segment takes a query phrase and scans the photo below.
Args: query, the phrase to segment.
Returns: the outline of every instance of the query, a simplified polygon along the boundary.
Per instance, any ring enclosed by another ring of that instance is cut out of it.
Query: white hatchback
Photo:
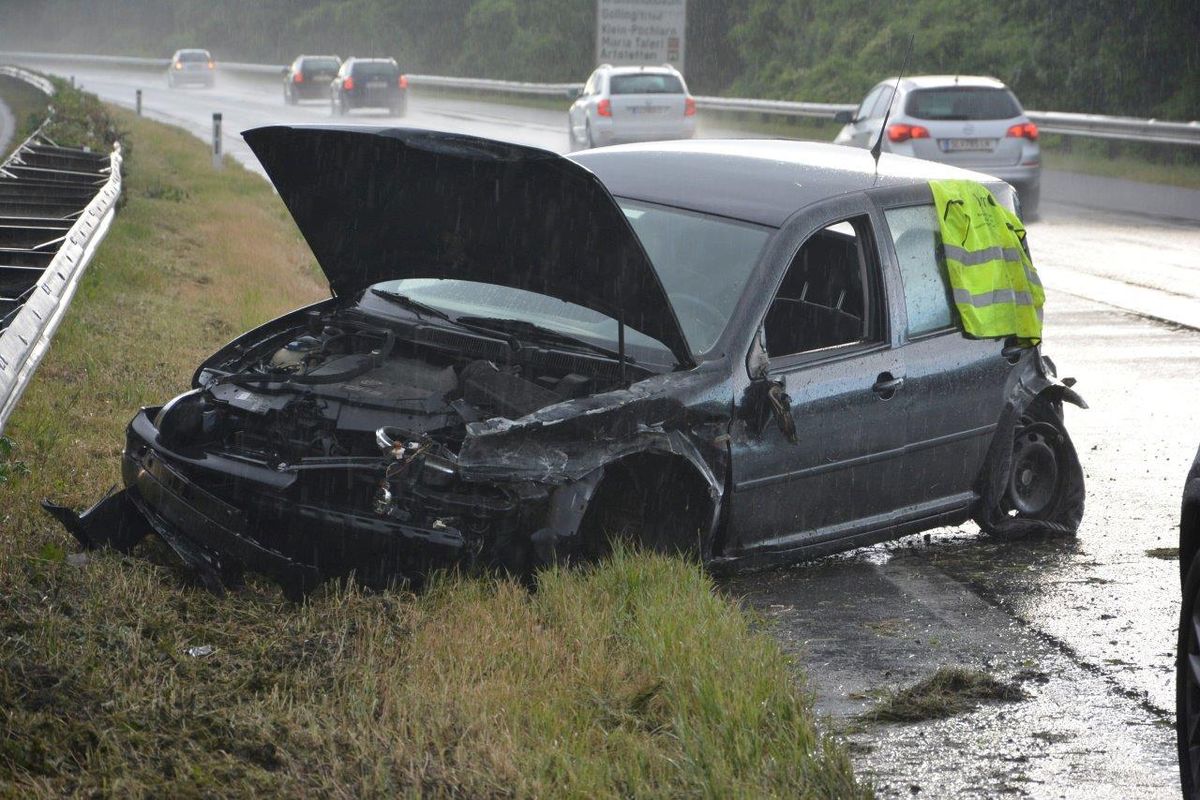
[[[572,150],[620,143],[692,138],[695,131],[695,101],[688,91],[682,75],[670,65],[655,67],[616,67],[606,64],[597,68],[589,78],[582,92],[569,109],[569,143]]]
[[[1026,115],[1016,97],[1004,83],[987,76],[908,76],[897,83],[896,77],[882,81],[871,90],[855,112],[840,112],[834,120],[845,124],[834,143],[870,148],[878,137],[886,115],[888,126],[882,141],[882,151],[950,164],[994,176],[1016,187],[1024,216],[1033,217],[1039,201],[1041,168],[1037,126]]]

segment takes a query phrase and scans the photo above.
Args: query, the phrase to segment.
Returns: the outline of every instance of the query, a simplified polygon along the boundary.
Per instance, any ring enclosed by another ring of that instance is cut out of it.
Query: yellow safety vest
[[[986,187],[969,179],[930,181],[938,215],[946,266],[955,304],[967,334],[979,338],[1017,337],[1035,343],[1041,339],[1044,290],[1025,246],[1025,229],[1017,216],[999,203]]]

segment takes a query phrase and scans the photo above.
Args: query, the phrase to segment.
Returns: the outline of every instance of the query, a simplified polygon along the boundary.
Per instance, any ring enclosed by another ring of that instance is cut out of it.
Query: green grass
[[[1044,168],[1195,189],[1200,188],[1200,147],[1161,145],[1144,145],[1047,135],[1042,138],[1042,159]]]
[[[595,569],[543,573],[535,594],[510,581],[445,576],[420,597],[400,591],[367,593],[350,586],[328,586],[300,607],[286,603],[275,586],[251,577],[247,589],[218,598],[192,586],[162,545],[149,540],[127,556],[102,551],[80,558],[76,544],[37,507],[42,496],[84,506],[117,481],[124,425],[139,404],[162,401],[184,389],[197,362],[237,332],[326,293],[308,251],[269,185],[232,162],[213,172],[205,146],[183,131],[118,113],[138,156],[125,184],[126,203],[85,277],[53,347],[8,427],[16,448],[0,457],[10,465],[0,497],[0,796],[667,797],[863,797],[843,748],[818,730],[793,665],[739,607],[720,596],[697,565],[623,550]]]
[[[14,119],[15,127],[12,138],[0,152],[0,162],[4,159],[32,133],[46,118],[48,106],[48,98],[37,89],[21,80],[5,75],[0,75],[0,99],[9,109]]]

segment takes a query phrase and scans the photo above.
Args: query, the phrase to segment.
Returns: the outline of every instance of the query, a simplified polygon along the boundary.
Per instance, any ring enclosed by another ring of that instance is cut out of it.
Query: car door
[[[972,490],[1003,410],[1010,373],[1019,359],[1034,357],[1034,350],[1020,350],[1001,341],[968,339],[964,336],[953,307],[945,267],[940,253],[937,215],[931,203],[888,208],[884,214],[901,280],[906,318],[900,346],[906,368],[906,389],[910,396],[903,493],[915,503],[950,505],[961,503]]]
[[[588,79],[579,98],[574,101],[569,111],[569,119],[572,130],[572,136],[575,141],[581,142],[585,140],[586,131],[587,109],[592,97],[595,93],[597,80],[597,73],[593,72]]]
[[[865,211],[821,225],[796,251],[762,322],[770,368],[766,379],[753,380],[739,404],[739,417],[731,437],[732,487],[727,545],[732,553],[764,549],[782,550],[838,538],[881,525],[897,503],[896,460],[903,450],[907,397],[903,362],[891,339],[883,278],[871,219]]]

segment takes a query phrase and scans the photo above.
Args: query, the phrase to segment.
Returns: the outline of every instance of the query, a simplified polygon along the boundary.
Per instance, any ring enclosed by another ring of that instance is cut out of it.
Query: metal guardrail
[[[55,93],[55,88],[52,82],[43,76],[31,71],[12,65],[0,66],[0,74],[7,75],[23,81],[31,85],[50,97],[53,97]]]
[[[61,322],[85,270],[112,221],[121,188],[121,151],[118,143],[109,155],[58,146],[39,129],[16,149],[0,167],[0,433],[50,345],[51,338]]]
[[[1200,146],[1200,122],[1170,122],[1148,119],[1048,111],[1027,111],[1028,116],[1046,133],[1140,142]],[[851,104],[816,103],[707,96],[696,98],[698,110],[722,113],[755,113],[788,117],[831,119],[838,111],[853,111],[858,106]],[[432,88],[544,97],[568,97],[581,90],[583,83],[536,83],[426,75],[409,75],[410,86]],[[170,60],[114,56],[59,54],[32,52],[1,52],[0,56],[19,60],[166,68]],[[285,66],[234,62],[218,62],[219,69],[255,75],[278,75]]]

